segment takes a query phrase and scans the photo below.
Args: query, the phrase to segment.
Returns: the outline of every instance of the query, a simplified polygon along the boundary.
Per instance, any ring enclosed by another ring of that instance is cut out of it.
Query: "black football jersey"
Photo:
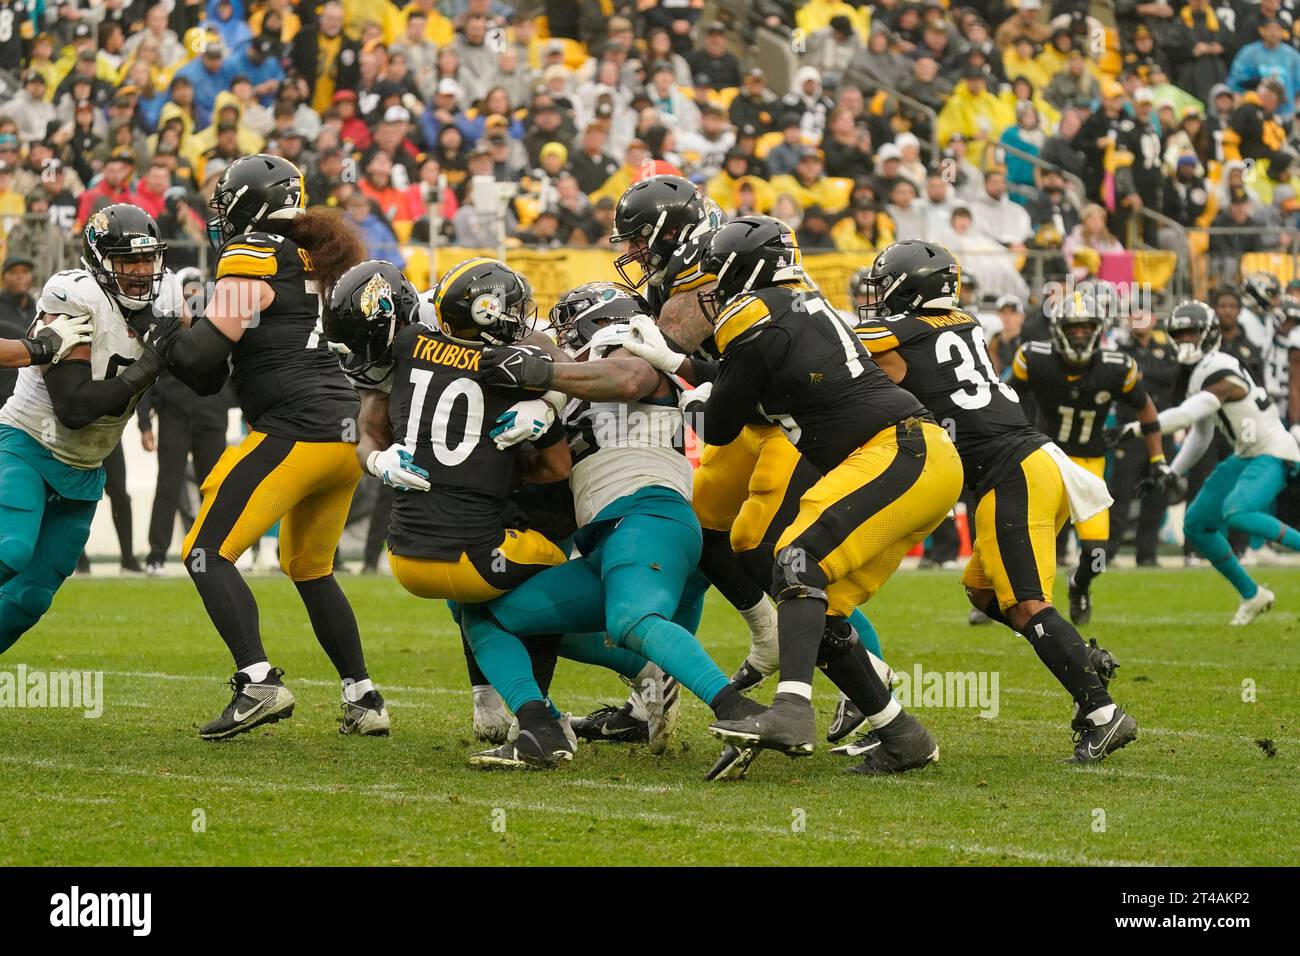
[[[0,0],[0,67],[18,76],[24,64],[24,33],[30,36],[33,28],[31,22],[35,6],[35,0]]]
[[[1038,428],[1070,456],[1091,458],[1105,455],[1104,429],[1111,408],[1118,401],[1137,410],[1145,405],[1146,397],[1137,365],[1131,357],[1118,351],[1097,350],[1085,368],[1077,369],[1067,365],[1049,342],[1036,342],[1023,344],[1016,354],[1012,367],[1013,378],[1034,394],[1038,408]]]
[[[1176,404],[1179,399],[1179,383],[1182,366],[1177,361],[1175,348],[1161,332],[1145,345],[1135,342],[1131,342],[1119,350],[1133,358],[1141,375],[1141,385],[1159,411]],[[1135,420],[1136,410],[1122,404],[1118,409],[1120,421],[1125,423]],[[1254,373],[1248,366],[1247,371]]]
[[[234,237],[223,245],[217,263],[217,278],[232,276],[260,279],[270,284],[275,297],[268,309],[250,317],[249,326],[232,350],[232,378],[243,413],[254,429],[278,437],[303,441],[355,441],[359,399],[322,332],[322,304],[316,282],[309,277],[310,256],[290,239],[269,233],[251,233]]]
[[[953,438],[963,462],[967,484],[981,493],[1045,440],[1028,423],[1015,390],[999,378],[992,365],[982,327],[976,318],[962,310],[908,313],[862,321],[855,327],[856,335],[873,355],[896,350],[908,367],[901,386],[922,401]]]
[[[715,339],[723,356],[704,419],[704,441],[716,444],[727,444],[756,410],[763,419],[782,428],[789,439],[813,466],[826,473],[885,428],[905,420],[929,414],[918,399],[892,383],[854,336],[850,326],[816,288],[799,282],[742,295],[719,314],[715,322]]]
[[[394,341],[389,416],[393,437],[412,453],[415,464],[429,472],[430,491],[396,494],[391,515],[389,541],[392,552],[403,556],[453,560],[465,552],[475,554],[500,545],[508,521],[517,522],[520,510],[508,500],[516,482],[518,447],[499,451],[488,434],[499,416],[528,395],[520,390],[480,384],[477,377],[482,345],[457,340],[417,323],[400,331]],[[558,424],[537,442],[543,447],[565,433]]]

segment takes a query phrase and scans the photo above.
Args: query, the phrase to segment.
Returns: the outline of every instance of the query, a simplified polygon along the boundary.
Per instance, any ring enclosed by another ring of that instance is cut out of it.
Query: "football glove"
[[[1105,428],[1103,438],[1105,448],[1111,449],[1131,437],[1137,437],[1140,433],[1140,422],[1134,421],[1120,427]]]
[[[554,378],[554,366],[550,357],[541,348],[524,345],[511,345],[502,347],[487,347],[482,350],[478,375],[479,381],[485,384],[539,390],[549,390]]]
[[[556,418],[555,410],[549,403],[541,399],[520,401],[496,418],[494,427],[489,433],[489,437],[493,439],[498,450],[504,450],[523,441],[535,440],[547,431]]]
[[[173,314],[159,316],[150,327],[145,337],[146,344],[151,347],[163,358],[167,357],[181,330],[180,316]]]
[[[48,324],[39,329],[32,338],[22,340],[31,357],[31,365],[41,365],[57,363],[73,348],[90,343],[93,329],[93,318],[88,314],[78,316],[58,315]]]
[[[372,452],[367,459],[367,470],[386,485],[399,491],[428,491],[431,487],[428,480],[429,474],[426,470],[414,464],[412,454],[397,442],[386,449]]]
[[[687,417],[702,415],[706,404],[712,392],[714,382],[708,382],[695,388],[683,390],[678,399],[678,406]]]
[[[1136,487],[1136,496],[1145,497],[1153,495],[1165,495],[1177,484],[1178,476],[1162,457],[1148,463],[1141,478]]]
[[[666,373],[673,374],[678,371],[686,357],[669,346],[657,325],[648,315],[634,315],[629,322],[629,331],[624,341],[620,343],[624,349],[641,358],[655,368]]]

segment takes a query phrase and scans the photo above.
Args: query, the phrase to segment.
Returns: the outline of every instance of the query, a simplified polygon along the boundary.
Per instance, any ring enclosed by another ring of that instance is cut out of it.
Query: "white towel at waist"
[[[1070,459],[1068,455],[1055,443],[1049,442],[1043,448],[1057,462],[1066,490],[1070,506],[1072,520],[1077,524],[1090,518],[1111,506],[1113,500],[1104,481]]]

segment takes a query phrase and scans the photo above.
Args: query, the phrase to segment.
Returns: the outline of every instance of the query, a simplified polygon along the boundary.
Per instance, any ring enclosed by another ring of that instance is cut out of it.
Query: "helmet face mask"
[[[1065,316],[1054,318],[1051,327],[1052,340],[1062,358],[1069,365],[1080,367],[1088,364],[1099,347],[1107,325],[1103,318],[1084,316]]]
[[[599,328],[612,323],[629,321],[633,314],[650,315],[650,308],[643,298],[631,288],[614,282],[599,281],[581,285],[563,295],[549,313],[549,319],[556,332],[561,345],[574,352],[586,346]]]
[[[150,307],[160,294],[165,268],[166,243],[162,241],[157,225],[149,214],[136,206],[118,203],[107,206],[90,217],[83,234],[82,260],[87,269],[102,288],[128,311],[138,311]]]
[[[1166,325],[1166,332],[1175,345],[1176,357],[1180,364],[1187,366],[1197,365],[1205,356],[1219,349],[1222,337],[1219,319],[1210,307],[1204,303],[1194,300],[1177,305]]]

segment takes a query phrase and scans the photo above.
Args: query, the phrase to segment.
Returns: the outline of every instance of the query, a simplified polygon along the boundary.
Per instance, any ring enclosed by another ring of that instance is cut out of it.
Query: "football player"
[[[280,567],[293,582],[305,606],[315,635],[343,681],[341,733],[383,736],[391,729],[388,713],[368,674],[354,612],[333,574],[334,557],[361,470],[356,459],[358,399],[321,331],[322,293],[365,254],[359,234],[330,209],[306,210],[302,172],[280,156],[257,155],[238,159],[220,174],[210,204],[215,212],[207,231],[217,252],[215,285],[204,315],[178,336],[168,370],[200,394],[215,394],[230,376],[251,430],[241,444],[226,450],[203,484],[201,509],[182,547],[187,568],[214,625],[235,659],[231,699],[221,713],[199,730],[203,740],[221,740],[291,716],[296,701],[263,648],[257,603],[234,562],[279,521]]]
[[[974,550],[962,578],[972,605],[987,616],[1020,632],[1076,703],[1073,725],[1077,737],[1073,763],[1093,763],[1136,738],[1136,722],[1112,701],[1094,660],[1110,659],[1099,648],[1094,651],[1052,605],[1056,536],[1070,515],[1083,522],[1111,502],[1103,482],[1078,466],[1026,421],[1016,392],[995,374],[979,320],[958,307],[961,272],[952,254],[942,246],[924,240],[909,240],[888,246],[876,259],[868,279],[872,300],[861,308],[857,334],[888,378],[919,398],[951,432],[964,463],[966,481],[976,495]]]
[[[1117,401],[1133,409],[1145,440],[1148,460],[1143,479],[1167,468],[1155,406],[1145,391],[1136,362],[1124,353],[1103,349],[1102,339],[1107,330],[1107,290],[1078,292],[1068,304],[1058,307],[1050,318],[1050,342],[1024,342],[1013,356],[1011,386],[1033,396],[1038,410],[1038,428],[1079,465],[1104,481],[1106,461],[1105,422]],[[1105,570],[1110,534],[1109,509],[1104,509],[1075,526],[1081,550],[1079,563],[1068,579],[1070,621],[1081,627],[1088,624],[1092,616],[1091,582]]]
[[[527,279],[497,260],[477,257],[458,264],[419,302],[409,283],[390,265],[368,260],[345,274],[332,292],[327,335],[350,351],[349,371],[355,378],[368,374],[372,385],[362,391],[361,434],[356,453],[368,471],[397,490],[389,522],[389,559],[395,580],[415,596],[456,602],[462,621],[472,606],[501,596],[544,569],[565,562],[566,554],[539,531],[519,529],[508,497],[518,476],[539,483],[561,481],[569,475],[569,451],[552,405],[513,388],[485,383],[479,373],[484,347],[516,343],[531,331],[536,313]],[[575,747],[539,686],[527,648],[516,638],[475,647],[477,663],[510,705],[519,722],[518,738],[504,744],[515,766],[553,767],[572,759]],[[530,436],[528,460],[510,441]],[[522,683],[537,693],[518,697]]]
[[[1184,522],[1184,536],[1236,589],[1242,600],[1230,623],[1237,626],[1246,625],[1273,606],[1275,594],[1254,582],[1235,557],[1225,532],[1238,531],[1300,551],[1300,533],[1270,513],[1270,507],[1289,479],[1300,473],[1300,448],[1282,424],[1276,407],[1267,392],[1253,381],[1237,359],[1219,349],[1221,335],[1218,317],[1206,303],[1191,301],[1178,305],[1167,322],[1167,333],[1176,346],[1179,362],[1190,372],[1184,401],[1159,413],[1159,424],[1165,434],[1187,429],[1186,437],[1171,465],[1174,474],[1185,475],[1207,451],[1217,427],[1233,446],[1233,453],[1218,464],[1187,509]]]
[[[5,343],[5,358],[22,367],[15,390],[0,412],[0,653],[15,643],[50,607],[54,594],[74,568],[88,538],[93,517],[105,485],[104,459],[117,445],[141,394],[158,378],[178,329],[182,298],[178,281],[164,266],[166,245],[152,216],[131,204],[111,204],[90,216],[83,233],[81,269],[58,272],[47,281],[37,302],[37,323],[44,326],[31,342]]]
[[[691,359],[692,381],[704,381],[687,398],[702,438],[710,445],[728,446],[755,416],[781,428],[803,458],[822,476],[801,497],[798,512],[777,538],[771,588],[778,605],[780,682],[772,706],[742,718],[715,720],[709,731],[737,748],[772,748],[796,757],[812,753],[816,731],[811,699],[812,671],[833,659],[843,668],[834,680],[860,709],[882,742],[855,771],[866,773],[900,772],[925,765],[937,756],[937,746],[918,720],[902,712],[855,639],[846,617],[879,590],[907,552],[939,523],[959,495],[962,468],[952,443],[917,400],[888,381],[803,270],[793,231],[770,216],[745,216],[712,233],[702,267],[717,278],[715,288],[698,294],[722,359],[714,372]]]

